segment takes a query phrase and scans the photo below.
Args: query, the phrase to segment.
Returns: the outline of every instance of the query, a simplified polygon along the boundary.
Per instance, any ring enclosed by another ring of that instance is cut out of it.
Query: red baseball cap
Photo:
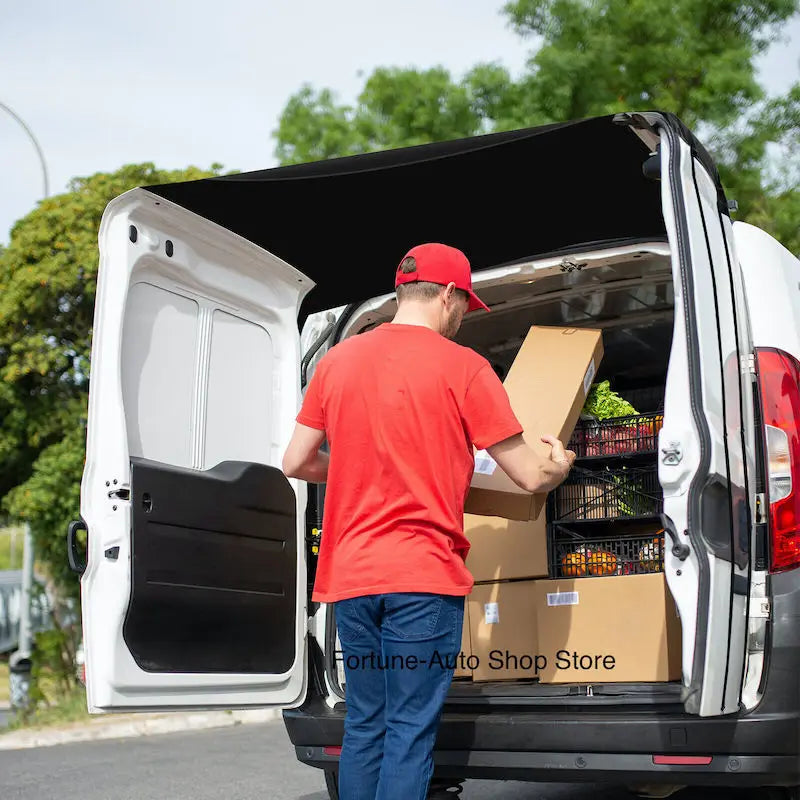
[[[405,283],[417,281],[429,282],[446,286],[452,282],[458,288],[468,293],[469,299],[468,312],[482,308],[489,312],[488,306],[479,299],[472,289],[470,262],[463,252],[453,247],[439,243],[426,243],[414,247],[408,251],[401,261],[411,257],[415,259],[417,268],[415,272],[403,273],[399,265],[396,274],[395,287]]]

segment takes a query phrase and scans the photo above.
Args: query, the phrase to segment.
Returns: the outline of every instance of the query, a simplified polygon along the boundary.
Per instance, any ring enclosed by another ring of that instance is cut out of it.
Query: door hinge
[[[740,357],[741,361],[741,368],[742,374],[748,374],[754,376],[756,375],[755,354],[748,354]]]

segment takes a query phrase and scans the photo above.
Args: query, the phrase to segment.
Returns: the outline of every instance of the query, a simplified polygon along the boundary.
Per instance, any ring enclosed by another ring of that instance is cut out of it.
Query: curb
[[[236,711],[181,712],[154,715],[150,714],[131,714],[108,717],[101,716],[87,722],[53,728],[21,730],[0,734],[0,750],[16,750],[80,742],[147,736],[236,726],[246,724],[258,724],[278,720],[281,716],[280,709],[253,709]]]

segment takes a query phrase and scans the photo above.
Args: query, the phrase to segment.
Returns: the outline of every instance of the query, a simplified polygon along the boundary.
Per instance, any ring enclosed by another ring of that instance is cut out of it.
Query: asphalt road
[[[17,751],[0,751],[0,799],[5,800],[187,800],[327,800],[322,773],[297,762],[281,722],[195,732],[65,745]],[[468,781],[461,799],[469,800],[630,800],[631,796],[622,789],[576,786]],[[752,794],[702,792],[677,794],[674,800],[752,800]]]

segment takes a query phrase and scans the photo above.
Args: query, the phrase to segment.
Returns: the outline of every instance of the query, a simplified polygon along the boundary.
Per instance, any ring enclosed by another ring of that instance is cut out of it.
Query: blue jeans
[[[430,594],[398,593],[358,597],[334,603],[345,671],[347,708],[344,739],[339,767],[339,791],[341,800],[425,800],[433,770],[432,754],[443,706],[460,649],[465,598]]]

